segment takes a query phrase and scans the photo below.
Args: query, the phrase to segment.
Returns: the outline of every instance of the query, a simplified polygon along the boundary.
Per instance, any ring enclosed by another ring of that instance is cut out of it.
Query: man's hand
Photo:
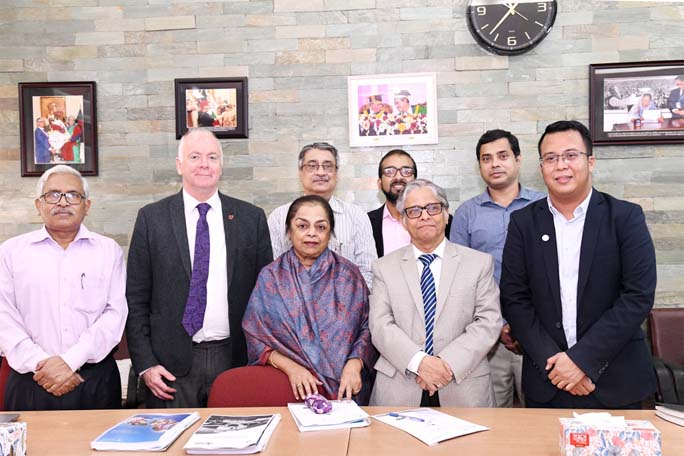
[[[438,357],[427,355],[421,361],[418,368],[418,377],[416,381],[423,389],[429,391],[431,397],[439,388],[441,388],[447,384],[453,379],[453,373],[447,363]]]
[[[71,377],[66,380],[62,385],[52,387],[47,391],[57,397],[62,396],[72,391],[82,383],[84,382],[84,380],[79,373],[74,373]]]
[[[570,391],[581,381],[585,374],[570,358],[565,352],[560,352],[547,359],[547,364],[545,368],[547,371],[551,370],[548,375],[548,377],[555,386],[562,390]]]
[[[510,325],[507,323],[503,325],[500,335],[500,340],[508,350],[516,354],[521,355],[522,353],[522,348],[520,344],[517,340],[512,337]]]
[[[578,396],[585,396],[589,394],[595,390],[595,386],[589,377],[585,375],[576,386],[568,391],[572,394]]]
[[[174,400],[173,394],[177,390],[170,387],[164,382],[164,379],[171,381],[175,381],[176,377],[168,371],[161,365],[157,365],[150,368],[143,373],[142,377],[148,389],[152,392],[154,396],[161,400]]]

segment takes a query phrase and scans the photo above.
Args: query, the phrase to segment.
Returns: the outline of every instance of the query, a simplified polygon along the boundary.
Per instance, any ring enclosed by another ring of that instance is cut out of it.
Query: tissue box
[[[662,456],[660,433],[650,421],[642,420],[625,420],[623,425],[607,424],[588,424],[575,418],[560,418],[560,454],[566,456],[590,456],[602,454],[608,454],[612,456],[626,456],[637,454],[644,456]]]
[[[0,456],[26,456],[26,436],[27,426],[25,422],[13,422],[9,423],[0,423]]]

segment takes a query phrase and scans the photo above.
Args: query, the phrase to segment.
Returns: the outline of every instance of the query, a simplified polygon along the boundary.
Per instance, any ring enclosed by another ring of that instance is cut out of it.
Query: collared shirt
[[[389,211],[386,203],[383,210],[382,227],[382,235],[384,250],[384,254],[386,255],[400,248],[410,244],[411,240],[410,235],[403,225],[400,220],[395,219]]]
[[[567,343],[569,348],[576,344],[577,295],[580,254],[583,232],[588,206],[593,190],[591,190],[585,200],[574,210],[572,219],[568,220],[552,205],[551,199],[547,197],[548,205],[553,216],[557,248],[562,314],[562,322]]]
[[[438,255],[429,266],[434,278],[435,288],[435,299],[437,299],[437,291],[439,290],[439,286],[441,275],[442,261],[447,240],[445,239],[431,252],[423,252],[413,245],[412,246],[418,271],[419,283],[424,267],[423,263],[419,259],[420,256],[427,253],[432,253]],[[421,361],[428,354],[421,350],[413,355],[406,369],[418,375],[418,369]]]
[[[334,234],[331,238],[328,247],[335,252],[341,255],[356,265],[360,270],[370,290],[372,283],[371,262],[377,258],[377,254],[370,221],[366,213],[358,206],[343,201],[333,195],[329,201],[335,218]],[[291,203],[288,203],[277,208],[269,215],[268,222],[274,259],[278,257],[291,248],[292,244],[286,234],[285,225],[286,215]]]
[[[531,203],[544,197],[545,193],[540,192],[521,186],[517,197],[506,207],[501,206],[492,200],[487,190],[480,194],[466,201],[458,207],[454,214],[449,240],[453,242],[491,255],[494,259],[494,276],[497,282],[500,282],[502,257],[511,213],[526,206]]]
[[[0,321],[2,325],[0,332],[0,351],[6,355],[11,367],[19,373],[35,372],[38,362],[52,356],[60,356],[74,372],[86,363],[96,363],[104,359],[121,340],[128,311],[125,295],[126,271],[122,249],[114,240],[90,231],[82,224],[74,239],[65,250],[52,239],[45,227],[7,240],[0,247]]]
[[[217,192],[205,202],[211,206],[207,213],[206,217],[209,228],[210,246],[209,272],[207,282],[207,304],[204,318],[203,327],[191,338],[195,342],[199,342],[224,339],[230,336],[227,291],[227,265],[225,235],[220,197]],[[199,212],[196,206],[201,203],[183,190],[183,196],[186,225],[191,264],[194,264],[194,257],[197,221],[199,220]]]

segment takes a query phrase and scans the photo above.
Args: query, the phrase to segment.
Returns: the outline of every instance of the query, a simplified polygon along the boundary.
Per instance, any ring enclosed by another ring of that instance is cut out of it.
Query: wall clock
[[[549,32],[554,23],[557,10],[557,1],[536,1],[524,0],[516,2],[506,2],[499,0],[469,0],[466,13],[469,30],[480,46],[491,52],[503,55],[515,55],[524,53],[533,48],[543,40]]]

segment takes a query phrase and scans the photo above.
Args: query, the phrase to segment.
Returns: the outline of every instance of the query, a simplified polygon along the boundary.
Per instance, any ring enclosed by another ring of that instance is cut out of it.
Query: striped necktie
[[[437,258],[437,254],[422,254],[419,258],[424,267],[421,276],[420,283],[424,306],[425,324],[426,335],[425,346],[425,352],[429,355],[433,355],[433,338],[434,324],[436,305],[436,291],[434,277],[430,268],[430,264]]]

